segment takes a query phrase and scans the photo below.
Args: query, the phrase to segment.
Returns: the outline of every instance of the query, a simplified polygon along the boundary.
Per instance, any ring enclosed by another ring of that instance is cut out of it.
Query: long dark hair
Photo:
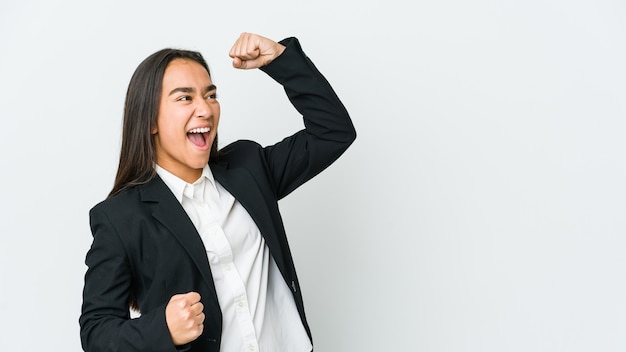
[[[166,48],[154,53],[141,62],[135,71],[130,81],[127,91],[124,109],[122,140],[118,169],[113,187],[108,197],[111,197],[132,186],[146,183],[156,176],[156,172],[154,166],[156,162],[156,151],[154,137],[151,133],[152,128],[156,126],[162,88],[162,84],[164,73],[169,63],[175,59],[183,59],[195,61],[204,67],[210,77],[210,71],[206,62],[200,53],[194,51]],[[211,161],[217,157],[217,135],[211,147],[210,156]]]

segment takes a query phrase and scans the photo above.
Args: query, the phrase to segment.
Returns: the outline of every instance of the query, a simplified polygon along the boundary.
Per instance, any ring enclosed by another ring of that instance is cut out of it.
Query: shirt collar
[[[172,192],[180,204],[183,198],[185,188],[188,184],[188,183],[158,165],[155,165],[155,169],[157,173]],[[212,188],[216,193],[217,191],[214,178],[212,173],[208,164],[203,168],[201,177],[193,183],[194,186],[199,185],[206,182],[206,185]]]

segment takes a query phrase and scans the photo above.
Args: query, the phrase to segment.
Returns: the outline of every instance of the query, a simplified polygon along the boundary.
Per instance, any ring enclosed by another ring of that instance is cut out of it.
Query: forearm
[[[322,139],[344,143],[348,146],[356,139],[356,132],[346,109],[329,83],[305,54],[296,38],[288,38],[279,42],[286,46],[286,50],[277,58],[268,65],[260,69],[266,73],[283,86],[287,96],[293,105],[302,115],[307,133],[313,134]]]
[[[133,319],[124,319],[108,315],[86,315],[81,326],[81,340],[83,345],[83,349],[88,352],[105,351],[152,351],[173,352],[178,351],[171,340],[169,332],[165,323],[164,309],[154,311],[146,313],[140,317]]]

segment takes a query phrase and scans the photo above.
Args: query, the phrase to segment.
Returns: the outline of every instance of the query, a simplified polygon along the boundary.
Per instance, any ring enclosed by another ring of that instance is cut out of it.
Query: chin
[[[187,162],[188,167],[195,169],[201,169],[208,164],[209,156],[207,155],[202,157],[197,157],[192,160],[188,160],[188,164]]]
[[[205,167],[208,163],[208,157],[206,160],[202,162],[198,161],[198,162],[193,164],[192,167],[193,168],[197,169],[201,169]]]

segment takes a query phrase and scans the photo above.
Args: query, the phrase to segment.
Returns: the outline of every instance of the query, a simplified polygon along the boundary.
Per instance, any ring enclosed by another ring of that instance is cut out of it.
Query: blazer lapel
[[[211,170],[216,180],[235,197],[248,212],[258,227],[279,268],[284,268],[284,263],[282,257],[275,254],[281,253],[281,244],[276,234],[276,229],[274,225],[273,217],[267,205],[266,200],[255,180],[246,168],[229,168],[228,165],[220,164],[211,164]]]
[[[197,231],[182,206],[159,176],[158,176],[142,187],[141,202],[156,203],[153,211],[152,216],[164,226],[180,243],[194,262],[214,297],[217,297],[205,248]]]

